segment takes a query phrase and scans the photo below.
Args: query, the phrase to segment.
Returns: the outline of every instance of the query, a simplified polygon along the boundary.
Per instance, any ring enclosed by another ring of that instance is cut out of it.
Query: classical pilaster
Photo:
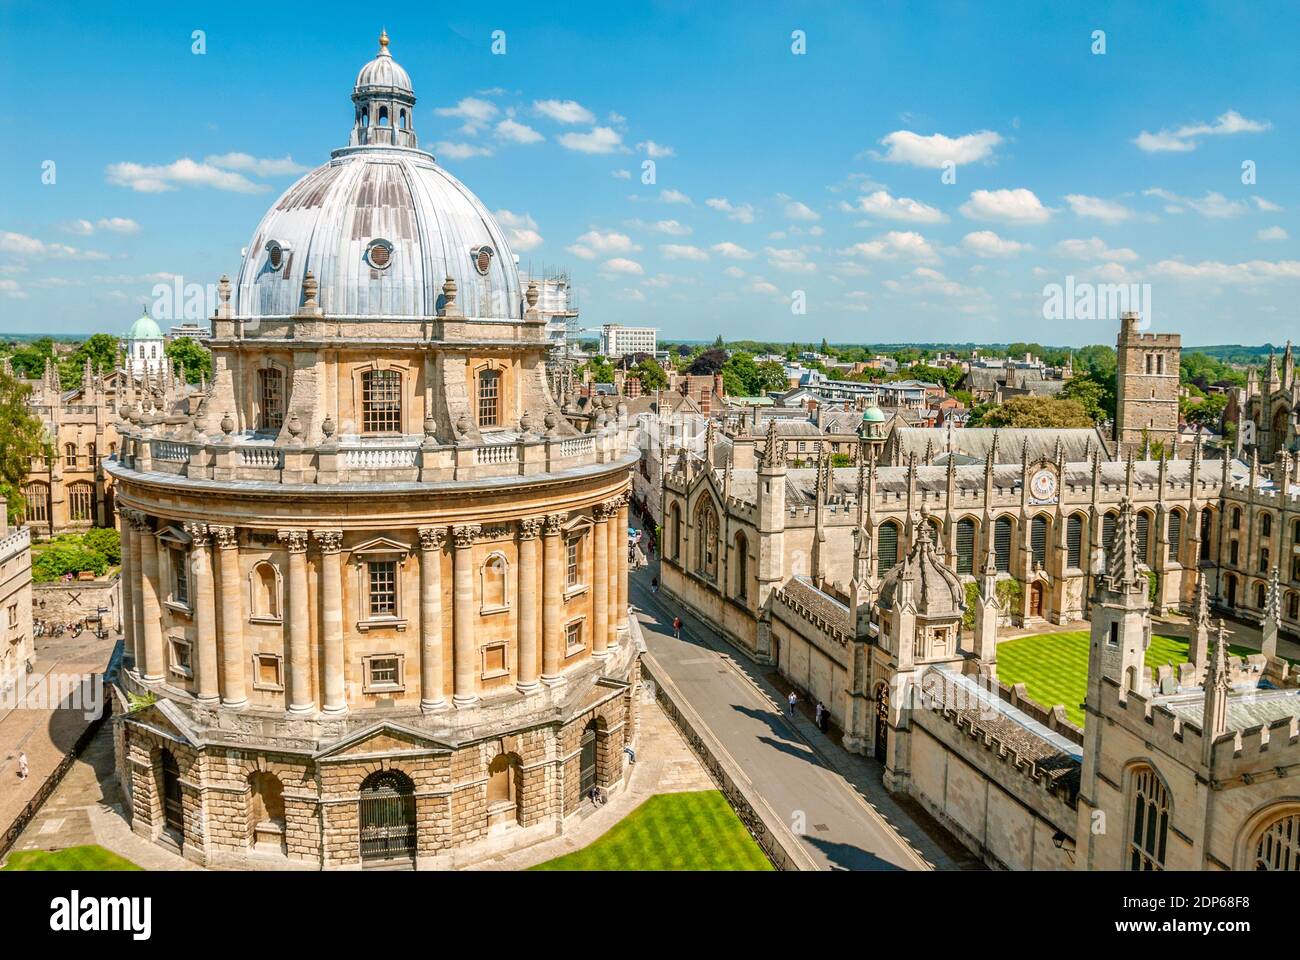
[[[139,567],[135,566],[132,557],[133,535],[133,525],[128,515],[134,511],[122,510],[118,512],[121,520],[120,528],[122,567],[119,578],[120,604],[124,641],[124,658],[133,669],[137,665],[135,603],[134,592],[138,589],[136,582],[140,575]]]
[[[610,600],[609,643],[611,650],[618,647],[621,635],[626,630],[626,584],[628,543],[627,534],[627,500],[625,496],[621,496],[613,501],[610,526],[610,565],[611,571]]]
[[[143,585],[144,573],[142,559],[142,537],[148,530],[147,520],[141,512],[131,509],[128,514],[128,521],[132,528],[131,547],[131,566],[134,573],[132,594],[133,612],[133,634],[132,639],[136,657],[136,670],[142,677],[144,673],[144,661],[145,657],[143,603],[144,590]]]
[[[142,679],[148,683],[161,682],[164,678],[164,655],[161,619],[161,588],[159,568],[159,549],[156,537],[144,518],[137,527],[135,540],[140,544],[142,603],[142,620],[144,644],[144,653]]]
[[[453,527],[454,548],[453,559],[454,594],[453,623],[453,704],[458,707],[469,707],[478,703],[476,635],[477,617],[474,607],[473,568],[473,545],[481,528],[477,524]]]
[[[191,538],[190,562],[193,584],[196,637],[195,665],[197,698],[199,702],[214,706],[219,700],[218,652],[215,615],[214,574],[211,553],[211,537],[207,525],[188,521],[184,526],[185,531]]]
[[[291,529],[278,531],[278,539],[286,545],[289,553],[289,600],[288,607],[290,684],[289,713],[310,714],[315,712],[316,706],[312,690],[310,658],[310,614],[307,557],[308,534],[306,530]]]
[[[542,680],[549,685],[555,686],[564,683],[562,672],[561,600],[563,588],[562,526],[566,518],[565,514],[553,514],[545,516],[543,532],[543,613],[542,636],[543,647],[542,670]]]
[[[538,582],[538,540],[542,525],[541,517],[524,518],[519,523],[517,614],[518,629],[517,640],[517,687],[521,692],[528,693],[540,689],[539,679],[540,635],[537,598]]]
[[[421,710],[431,712],[446,706],[444,691],[444,654],[441,575],[442,549],[445,539],[445,529],[436,527],[425,527],[418,530],[420,545],[421,674]]]
[[[608,523],[610,512],[607,502],[596,505],[593,511],[594,524],[592,537],[593,549],[592,602],[593,606],[592,653],[593,658],[605,658],[608,654],[609,614],[610,610],[609,591],[609,540]]]
[[[626,637],[629,629],[628,619],[629,615],[628,593],[629,561],[627,532],[629,528],[629,495],[625,493],[620,499],[620,504],[618,525],[619,535],[616,541],[619,548],[617,587],[618,591],[617,630],[616,637]]]
[[[239,544],[238,531],[232,526],[210,526],[209,529],[216,543],[219,554],[218,572],[220,584],[223,706],[237,710],[247,705],[244,654],[244,621],[239,563]]]
[[[320,596],[323,655],[322,683],[323,689],[323,712],[328,715],[340,715],[347,711],[345,692],[345,637],[342,606],[342,574],[341,553],[342,533],[338,530],[316,530],[311,533],[320,547]]]

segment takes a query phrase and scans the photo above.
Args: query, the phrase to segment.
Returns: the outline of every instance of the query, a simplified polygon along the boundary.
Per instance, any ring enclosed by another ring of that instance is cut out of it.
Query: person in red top
[[[681,617],[675,616],[672,624],[675,638],[680,638],[682,625]]]

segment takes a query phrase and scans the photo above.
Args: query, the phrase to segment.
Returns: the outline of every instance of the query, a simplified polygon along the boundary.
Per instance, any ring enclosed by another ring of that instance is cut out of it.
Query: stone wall
[[[100,608],[108,608],[102,615],[104,626],[111,631],[119,631],[121,624],[119,609],[119,574],[93,581],[62,581],[33,584],[32,611],[34,619],[45,621],[50,624],[69,623],[100,615]]]

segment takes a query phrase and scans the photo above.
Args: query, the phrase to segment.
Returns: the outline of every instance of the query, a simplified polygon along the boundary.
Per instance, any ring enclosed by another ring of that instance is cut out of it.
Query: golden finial
[[[379,43],[381,48],[381,52],[387,48],[389,44],[389,39],[385,29],[381,29],[381,34],[379,38]]]

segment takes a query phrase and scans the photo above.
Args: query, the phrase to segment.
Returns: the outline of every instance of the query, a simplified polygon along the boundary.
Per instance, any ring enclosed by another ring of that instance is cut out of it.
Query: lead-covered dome
[[[523,311],[518,270],[503,229],[479,199],[427,153],[417,149],[413,126],[413,98],[406,72],[392,60],[384,34],[378,56],[361,70],[352,98],[357,108],[349,146],[333,151],[332,159],[291,186],[264,216],[245,251],[236,286],[235,312],[242,317],[285,317],[297,312],[304,301],[303,280],[309,270],[318,281],[318,305],[326,317],[399,319],[435,317],[443,303],[443,285],[449,277],[456,282],[458,308],[467,318],[518,319]]]

